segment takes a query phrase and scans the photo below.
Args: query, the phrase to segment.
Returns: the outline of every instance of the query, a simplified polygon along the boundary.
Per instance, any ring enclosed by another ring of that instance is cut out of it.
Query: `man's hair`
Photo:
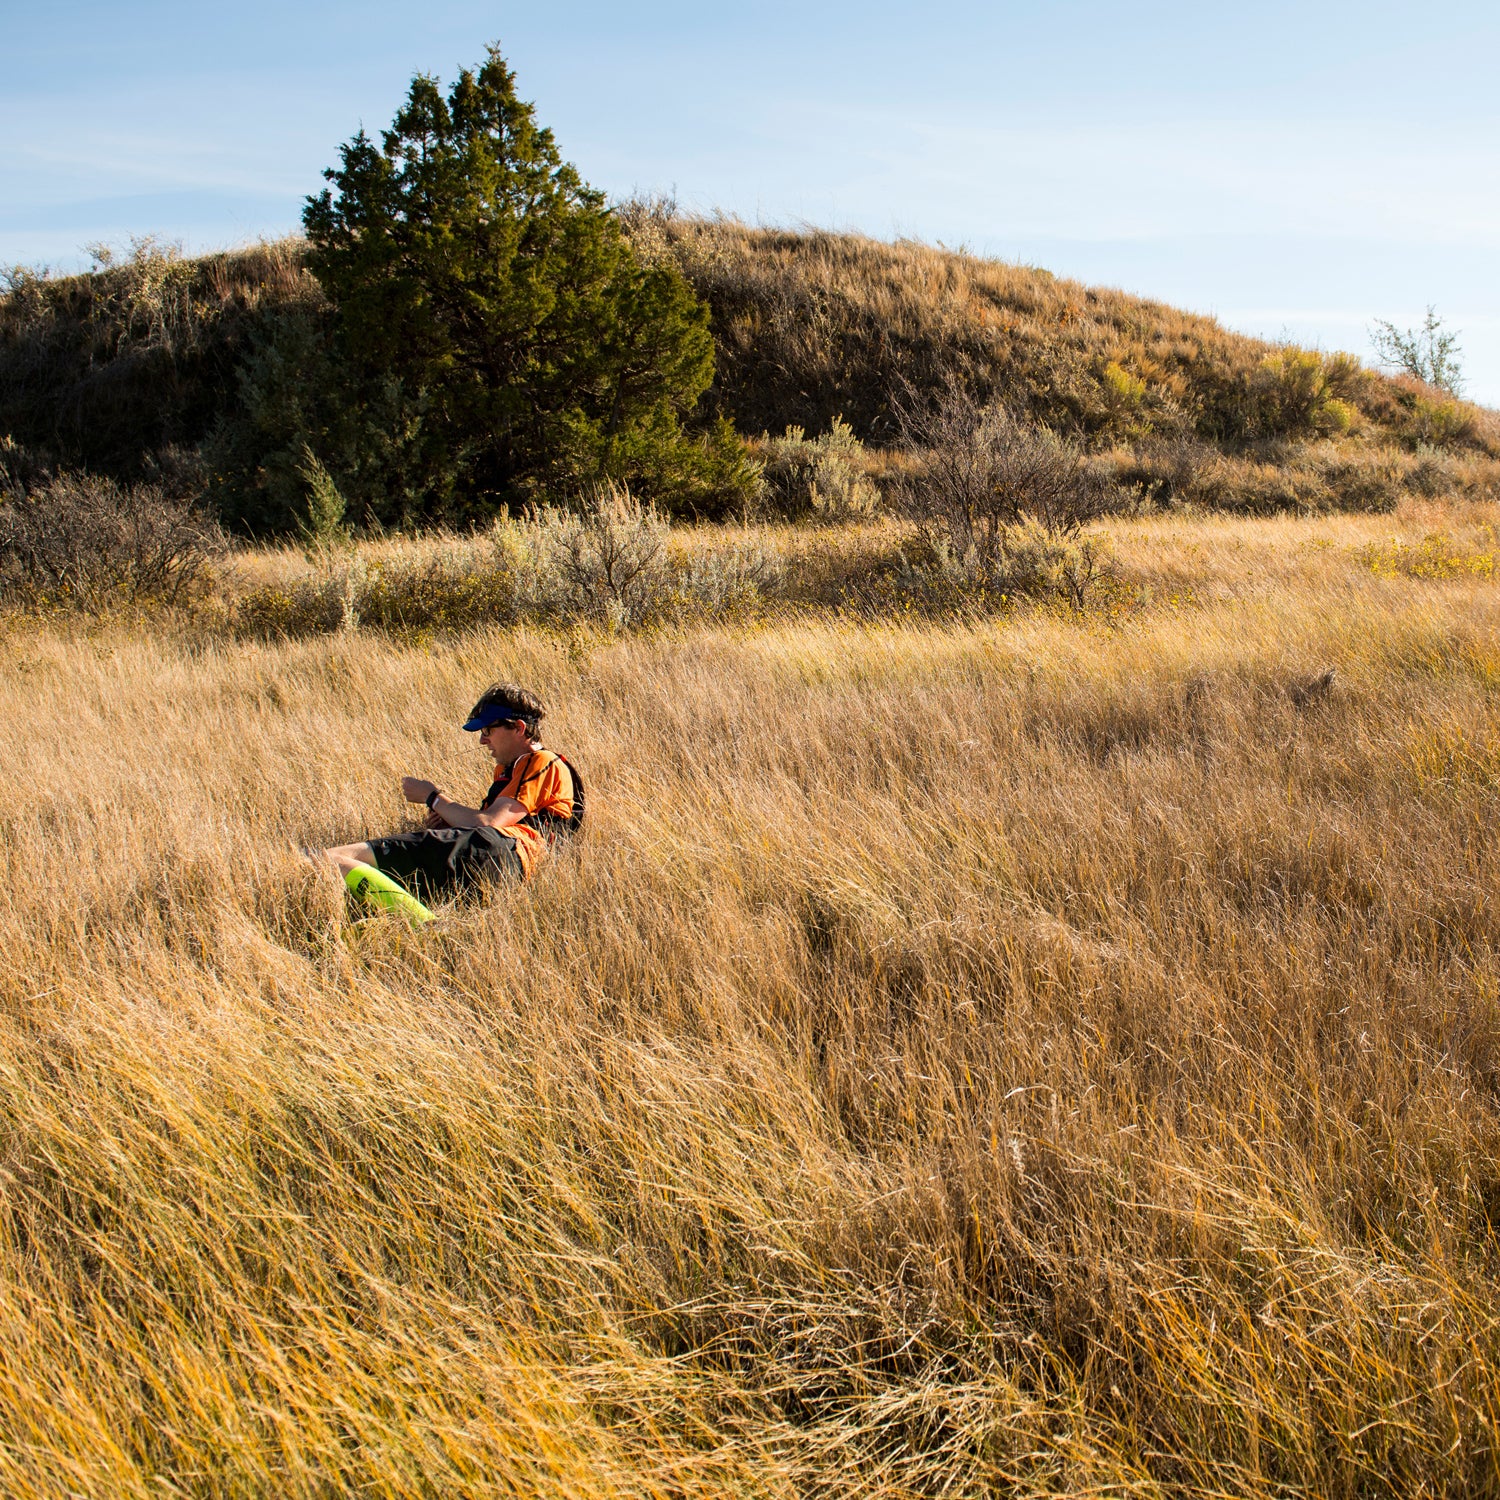
[[[528,737],[535,740],[540,738],[540,724],[547,711],[537,696],[525,688],[513,683],[497,682],[486,688],[471,711],[470,718],[476,717],[494,705],[513,711],[509,717],[523,722]]]

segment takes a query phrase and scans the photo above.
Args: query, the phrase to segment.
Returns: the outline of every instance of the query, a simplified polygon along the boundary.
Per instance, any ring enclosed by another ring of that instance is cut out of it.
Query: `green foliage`
[[[411,518],[457,520],[490,514],[507,503],[535,504],[607,480],[632,481],[645,498],[691,509],[726,476],[722,453],[686,438],[681,423],[711,381],[713,353],[706,312],[674,265],[642,263],[596,191],[586,186],[515,91],[514,76],[493,47],[478,73],[463,72],[445,99],[435,80],[420,75],[378,148],[363,131],[342,149],[342,166],[326,174],[334,187],[308,202],[304,216],[313,270],[334,306],[334,348],[351,396],[379,391],[397,436],[383,475],[340,476],[351,496],[383,523]]]
[[[675,516],[717,521],[746,512],[762,488],[760,468],[727,418],[719,416],[697,432],[685,432],[672,412],[663,410],[639,425],[616,435],[614,457],[602,482],[624,484]]]
[[[1149,430],[1151,424],[1146,409],[1149,388],[1145,381],[1129,372],[1115,359],[1106,363],[1102,376],[1107,430],[1123,437],[1139,436]]]
[[[254,324],[238,374],[237,398],[217,424],[205,448],[219,512],[236,528],[254,535],[300,535],[307,518],[306,454],[311,450],[345,497],[346,525],[403,527],[421,522],[427,512],[417,444],[431,401],[423,392],[412,396],[399,378],[390,374],[359,381],[333,351],[329,329],[331,310],[314,282],[310,294],[284,305]]]
[[[1259,409],[1253,421],[1256,434],[1266,436],[1331,436],[1350,431],[1357,413],[1349,398],[1358,388],[1363,375],[1356,361],[1346,355],[1324,356],[1318,352],[1287,346],[1263,358],[1255,385]]]
[[[1455,400],[1434,400],[1418,394],[1413,400],[1403,433],[1415,448],[1445,448],[1458,445],[1471,434],[1474,424],[1473,411]]]
[[[299,525],[299,532],[309,558],[337,551],[348,539],[348,532],[344,524],[346,501],[329,472],[309,447],[304,444],[303,459],[299,472],[307,487],[306,515]]]
[[[1377,320],[1371,331],[1371,341],[1382,364],[1432,385],[1452,396],[1458,396],[1463,384],[1459,356],[1461,352],[1456,331],[1446,330],[1433,305],[1429,305],[1422,326],[1416,329],[1399,330],[1388,320]]]
[[[1126,409],[1138,409],[1143,403],[1147,393],[1147,383],[1127,372],[1117,361],[1110,360],[1106,365],[1104,373],[1104,382],[1114,402],[1120,407]]]

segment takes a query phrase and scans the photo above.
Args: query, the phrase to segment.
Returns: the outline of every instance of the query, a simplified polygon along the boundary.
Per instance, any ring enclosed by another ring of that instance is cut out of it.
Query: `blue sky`
[[[752,222],[800,222],[959,245],[1212,313],[1235,328],[1369,355],[1367,326],[1378,316],[1414,325],[1430,302],[1460,335],[1470,396],[1500,407],[1500,96],[1500,5],[1356,4],[1004,3],[782,3],[712,7],[679,3],[348,3],[212,7],[171,0],[31,6],[0,0],[7,77],[0,108],[0,262],[79,267],[85,245],[154,232],[199,251],[296,229],[302,200],[356,128],[387,125],[415,71],[450,79],[498,40],[540,117],[588,180],[612,194],[672,191],[686,208],[731,211]]]

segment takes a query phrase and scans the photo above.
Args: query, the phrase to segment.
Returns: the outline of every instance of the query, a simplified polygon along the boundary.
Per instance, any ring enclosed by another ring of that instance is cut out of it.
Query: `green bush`
[[[1436,399],[1420,394],[1414,397],[1404,428],[1404,435],[1415,449],[1427,448],[1432,449],[1458,446],[1471,436],[1475,425],[1473,409],[1452,398]]]
[[[279,307],[252,327],[237,375],[236,399],[224,412],[205,445],[206,463],[212,477],[212,497],[227,524],[254,537],[300,537],[320,502],[310,476],[321,472],[344,499],[344,525],[367,529],[416,527],[429,515],[428,481],[417,460],[433,397],[412,394],[396,375],[357,381],[333,348],[330,308],[314,283],[306,294]]]
[[[1274,437],[1313,435],[1330,436],[1350,431],[1358,414],[1352,399],[1366,377],[1357,362],[1343,353],[1327,357],[1317,352],[1286,346],[1263,359],[1255,386],[1259,409],[1252,422],[1259,435]]]

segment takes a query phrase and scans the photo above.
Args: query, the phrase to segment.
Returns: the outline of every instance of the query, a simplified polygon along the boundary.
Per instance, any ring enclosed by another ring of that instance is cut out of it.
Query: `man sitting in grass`
[[[567,760],[542,746],[538,731],[546,710],[534,694],[512,683],[498,683],[485,690],[462,729],[475,732],[495,762],[494,780],[477,809],[449,799],[433,782],[408,775],[401,783],[407,801],[425,804],[429,815],[420,830],[322,850],[354,889],[351,873],[368,866],[392,878],[425,900],[444,895],[482,879],[503,876],[525,879],[532,873],[559,832],[571,832],[582,820],[582,791]]]

